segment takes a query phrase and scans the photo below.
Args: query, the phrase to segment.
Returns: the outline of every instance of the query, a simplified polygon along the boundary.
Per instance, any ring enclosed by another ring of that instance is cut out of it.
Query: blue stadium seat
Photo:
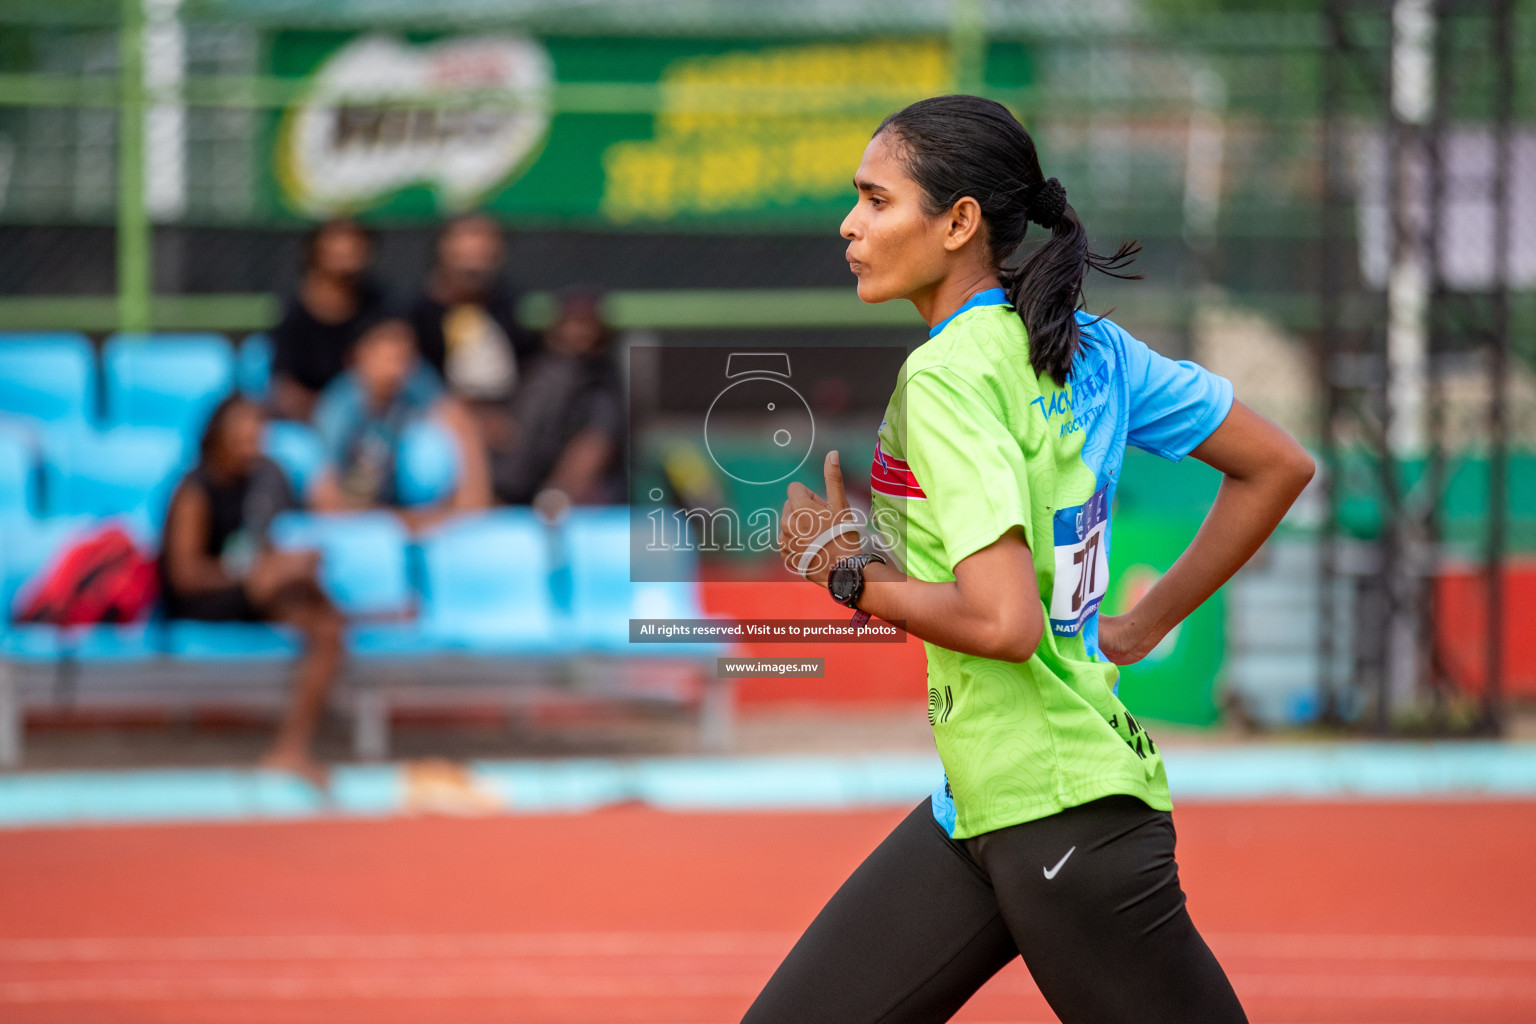
[[[15,520],[34,515],[38,510],[36,461],[32,438],[27,431],[11,425],[0,423],[0,524],[8,524]]]
[[[253,334],[246,337],[239,345],[236,358],[237,383],[241,391],[249,397],[259,400],[265,400],[269,392],[272,357],[272,348],[270,340],[266,334]]]
[[[182,434],[160,427],[120,427],[104,431],[75,431],[49,435],[44,442],[44,502],[48,515],[133,515],[153,533],[163,519],[168,501],[185,463],[188,446]]]
[[[443,643],[485,653],[512,654],[556,653],[569,647],[566,638],[560,634],[549,587],[549,559],[547,530],[530,509],[500,509],[480,516],[454,520],[422,541],[427,589],[421,627],[426,635]]]
[[[566,515],[562,527],[571,580],[571,619],[568,627],[585,647],[640,656],[691,653],[705,656],[728,645],[686,643],[629,643],[629,619],[634,618],[716,618],[703,610],[698,588],[694,552],[685,549],[670,553],[670,580],[631,582],[631,520],[629,506],[574,508]]]
[[[136,336],[120,334],[108,338],[104,351],[107,422],[112,425],[154,426],[172,428],[192,438],[200,433],[212,408],[233,387],[235,367],[233,348],[222,335],[205,334]]]
[[[7,414],[47,424],[84,424],[94,419],[97,397],[94,357],[90,344],[84,336],[71,333],[38,334],[0,333],[0,410]]]
[[[67,654],[76,660],[92,662],[141,660],[170,653],[183,657],[201,659],[290,659],[299,648],[291,630],[259,624],[153,620],[125,626],[103,625],[63,628],[40,625],[18,625],[13,620],[19,594],[24,601],[30,590],[29,586],[65,547],[102,524],[95,516],[67,516],[33,521],[0,535],[0,656],[20,661],[49,662]],[[142,544],[142,532],[130,526]]]
[[[401,615],[412,611],[415,599],[407,568],[408,533],[397,516],[383,511],[332,515],[285,513],[274,524],[272,543],[284,549],[311,549],[321,551],[321,580],[335,604],[348,615],[357,617]]]
[[[449,500],[456,489],[460,472],[460,455],[456,439],[446,427],[431,419],[422,419],[408,426],[401,434],[397,471],[399,496],[403,504],[409,506],[432,505]]]
[[[294,658],[301,651],[301,641],[296,631],[288,626],[241,622],[218,622],[183,620],[169,620],[166,625],[169,651],[176,657],[192,660],[283,660]]]
[[[274,420],[267,423],[263,449],[284,471],[296,497],[302,501],[315,474],[323,465],[325,457],[322,443],[314,428],[304,423],[287,420]]]
[[[0,608],[7,623],[12,619],[17,594],[54,555],[63,544],[80,536],[94,524],[90,517],[77,516],[35,521],[22,521],[0,534]]]
[[[59,655],[59,631],[52,627],[16,624],[14,619],[18,606],[24,602],[30,584],[63,546],[79,537],[94,525],[88,517],[40,521],[24,521],[11,524],[0,536],[0,607],[3,611],[3,631],[0,635],[0,653],[9,658],[28,661],[47,661]]]
[[[79,660],[135,660],[153,656],[160,647],[157,623],[60,628],[43,625],[20,625],[12,622],[18,604],[25,602],[33,584],[63,549],[102,524],[90,516],[73,516],[41,520],[27,520],[10,524],[0,537],[0,655],[22,661],[51,661],[66,653]]]

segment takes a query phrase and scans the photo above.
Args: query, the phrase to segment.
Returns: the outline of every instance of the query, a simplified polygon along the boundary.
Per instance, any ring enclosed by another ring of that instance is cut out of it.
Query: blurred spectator
[[[510,431],[491,450],[493,488],[498,501],[516,504],[533,503],[542,491],[555,490],[573,504],[613,504],[627,500],[623,460],[626,415],[621,386],[611,351],[614,332],[602,318],[600,295],[590,290],[569,290],[562,297],[558,313],[544,335],[544,350],[532,363],[509,404]]]
[[[410,321],[398,316],[383,316],[365,330],[353,348],[351,367],[328,386],[317,403],[314,419],[328,461],[311,487],[311,505],[321,511],[358,510],[381,507],[396,508],[411,528],[423,528],[448,515],[488,507],[490,498],[485,451],[476,427],[461,403],[446,394],[438,374],[419,360]],[[409,430],[424,423],[435,423],[449,433],[458,462],[458,477],[447,500],[428,507],[410,507],[402,486],[401,462],[402,444]]]
[[[411,316],[422,358],[438,372],[452,394],[473,406],[503,403],[511,395],[526,361],[538,352],[538,337],[524,328],[517,318],[517,296],[505,280],[506,246],[500,225],[484,214],[468,214],[448,221],[437,239],[435,262],[424,289],[412,307]]]
[[[161,582],[168,617],[212,621],[281,622],[295,627],[304,638],[304,651],[294,671],[293,691],[274,744],[263,764],[301,774],[323,785],[325,775],[311,757],[312,740],[326,697],[341,667],[343,617],[330,602],[317,581],[318,553],[278,551],[269,547],[268,532],[278,513],[294,505],[283,471],[261,454],[262,410],[247,398],[232,395],[215,407],[202,437],[198,463],[180,482],[172,498],[162,540]]]
[[[310,233],[305,248],[303,276],[285,308],[282,319],[272,331],[273,357],[270,405],[278,417],[305,420],[310,419],[319,392],[344,370],[349,352],[364,327],[377,316],[385,300],[382,290],[367,276],[374,248],[370,234],[353,220],[339,219],[320,224]]]

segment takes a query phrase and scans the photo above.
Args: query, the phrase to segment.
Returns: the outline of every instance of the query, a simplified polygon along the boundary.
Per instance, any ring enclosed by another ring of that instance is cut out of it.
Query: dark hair
[[[376,239],[374,232],[354,219],[346,217],[339,217],[327,220],[314,225],[306,232],[303,240],[302,261],[303,268],[307,271],[315,267],[320,241],[324,236],[336,231],[358,234],[365,240],[371,250],[375,247]]]
[[[209,415],[199,441],[199,454],[200,462],[207,463],[212,456],[215,448],[226,427],[226,422],[234,411],[243,406],[259,407],[253,400],[241,393],[235,392],[225,397],[217,404]]]
[[[394,304],[386,304],[360,318],[355,328],[355,337],[350,347],[355,351],[364,341],[374,336],[380,327],[393,326],[403,329],[415,344],[416,334],[415,325],[407,310]]]
[[[1082,304],[1082,283],[1089,267],[1118,278],[1137,278],[1140,274],[1119,273],[1141,249],[1134,241],[1123,244],[1112,256],[1102,256],[1089,250],[1086,231],[1057,179],[1044,179],[1032,138],[1006,107],[994,101],[972,95],[949,95],[922,100],[886,117],[874,134],[888,133],[897,144],[907,172],[923,191],[925,210],[938,215],[967,195],[978,202],[987,231],[987,242],[1009,300],[1027,327],[1030,363],[1037,374],[1047,375],[1063,386],[1081,341],[1075,312]],[[1014,269],[1006,265],[1024,240],[1029,220],[1050,229],[1051,238]]]
[[[596,321],[599,327],[598,337],[589,356],[604,358],[612,351],[618,333],[609,321],[605,304],[605,291],[597,285],[579,283],[562,287],[556,291],[557,306],[556,311],[545,330],[545,337],[565,320],[573,318],[590,318]]]
[[[437,254],[446,240],[456,234],[467,229],[485,230],[496,235],[505,246],[506,240],[506,230],[503,224],[488,212],[476,210],[456,214],[443,221],[439,227],[433,242],[435,260],[439,258]]]

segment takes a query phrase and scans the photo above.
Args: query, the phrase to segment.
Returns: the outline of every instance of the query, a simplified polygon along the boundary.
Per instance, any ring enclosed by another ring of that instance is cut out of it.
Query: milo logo
[[[450,39],[414,46],[382,34],[355,39],[331,55],[315,72],[306,96],[284,116],[276,151],[277,175],[287,202],[308,215],[323,216],[365,208],[410,185],[426,184],[435,190],[439,206],[448,212],[467,208],[524,170],[546,137],[550,121],[548,94],[554,69],[546,49],[530,39],[513,35]]]

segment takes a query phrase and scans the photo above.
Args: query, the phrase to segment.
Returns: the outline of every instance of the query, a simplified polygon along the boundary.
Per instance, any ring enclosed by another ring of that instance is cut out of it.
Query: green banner
[[[1118,695],[1135,714],[1151,719],[1202,726],[1214,724],[1220,716],[1215,689],[1225,653],[1224,595],[1220,590],[1185,619],[1141,662],[1122,668]],[[1198,519],[1129,515],[1122,508],[1114,521],[1111,556],[1111,581],[1103,611],[1118,615],[1131,608],[1181,555],[1199,524]]]
[[[851,176],[869,136],[884,114],[916,98],[952,91],[956,80],[951,44],[943,37],[755,43],[655,38],[533,38],[507,33],[452,36],[279,32],[269,47],[271,73],[305,81],[299,99],[276,115],[268,139],[271,214],[316,218],[346,213],[393,221],[430,219],[476,207],[519,219],[631,224],[747,218],[816,222],[843,213],[852,195]],[[1027,77],[1027,54],[1014,44],[989,57],[988,67],[1012,85]]]

